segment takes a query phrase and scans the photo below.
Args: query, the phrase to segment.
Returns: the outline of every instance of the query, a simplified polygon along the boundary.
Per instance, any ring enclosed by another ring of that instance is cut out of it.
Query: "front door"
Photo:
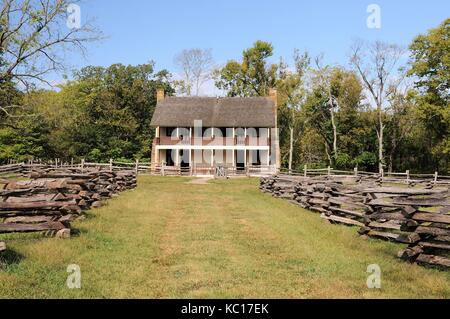
[[[189,168],[190,166],[190,161],[189,150],[180,150],[179,157],[180,155],[180,164],[181,168]]]
[[[165,161],[167,166],[172,166],[176,165],[174,163],[174,158],[173,158],[175,154],[173,150],[166,150],[166,159]]]
[[[245,164],[245,159],[246,159],[245,155],[245,151],[243,150],[240,150],[236,151],[236,166],[237,170],[245,170],[246,165]]]

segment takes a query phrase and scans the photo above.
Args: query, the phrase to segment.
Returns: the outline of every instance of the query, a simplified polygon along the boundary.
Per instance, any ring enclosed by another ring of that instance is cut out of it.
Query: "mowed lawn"
[[[315,214],[260,192],[257,179],[214,180],[205,185],[190,184],[187,178],[140,177],[138,189],[124,193],[108,202],[107,206],[90,212],[87,220],[72,225],[81,232],[69,240],[59,240],[38,235],[23,235],[3,236],[10,250],[0,258],[0,297],[5,298],[207,298],[411,298],[450,298],[450,273],[407,264],[395,258],[402,245],[361,238],[357,234],[357,229],[331,225]],[[69,290],[66,285],[67,267],[76,263],[81,268],[82,289]],[[382,271],[382,289],[368,289],[366,283],[368,275],[367,266],[378,263]]]

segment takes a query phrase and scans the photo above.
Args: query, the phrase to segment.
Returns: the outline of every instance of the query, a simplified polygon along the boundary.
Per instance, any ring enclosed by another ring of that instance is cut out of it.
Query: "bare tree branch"
[[[80,0],[2,0],[0,7],[0,84],[10,82],[21,85],[23,89],[27,90],[39,84],[52,85],[45,77],[50,73],[64,70],[65,62],[65,51],[77,51],[83,55],[85,54],[85,43],[101,39],[101,33],[88,21],[77,28],[69,28],[67,24],[70,15],[68,8],[70,4],[78,4]],[[10,117],[19,117],[10,113],[8,106],[0,105],[0,111]]]
[[[69,17],[67,10],[69,4],[77,3],[79,1],[57,0],[3,0],[3,4],[0,10],[0,49],[2,53],[3,64],[0,68],[0,80],[18,81],[19,77],[26,78],[30,81],[46,82],[41,78],[42,74],[63,69],[64,63],[63,54],[64,50],[78,50],[83,54],[85,50],[84,44],[101,38],[101,33],[87,22],[79,28],[69,29],[66,24]]]
[[[385,127],[383,123],[383,110],[386,106],[387,101],[389,94],[389,89],[397,80],[393,74],[398,66],[405,50],[398,45],[381,42],[376,42],[372,45],[368,45],[361,41],[356,41],[351,49],[350,62],[360,77],[366,89],[370,94],[370,98],[374,101],[378,114],[378,125],[377,129],[379,156],[379,171],[382,172],[384,167],[384,153],[383,148],[384,138],[383,133]]]
[[[188,50],[184,50],[175,57],[174,61],[181,71],[183,77],[181,89],[182,92],[189,96],[193,94],[199,96],[202,85],[212,78],[213,62],[212,53],[211,49],[190,49]]]
[[[319,56],[315,58],[315,64],[317,69],[315,73],[318,86],[320,87],[322,91],[326,93],[328,99],[327,102],[327,106],[330,112],[330,117],[333,133],[333,151],[332,158],[336,161],[338,154],[338,141],[337,128],[335,116],[335,110],[339,108],[339,103],[337,99],[332,92],[332,85],[331,81],[332,77],[332,69],[328,66],[322,66],[323,55],[319,55]],[[330,161],[330,166],[334,163]],[[332,157],[328,156],[330,159]]]

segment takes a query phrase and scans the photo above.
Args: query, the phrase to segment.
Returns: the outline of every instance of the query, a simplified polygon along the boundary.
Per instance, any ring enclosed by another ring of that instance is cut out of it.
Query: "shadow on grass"
[[[72,228],[70,229],[71,233],[70,235],[72,239],[74,236],[75,238],[79,237],[83,234],[89,233],[88,232],[88,230],[84,228]]]
[[[7,250],[1,253],[0,256],[0,271],[2,271],[6,270],[12,266],[18,265],[25,257],[22,255],[12,250],[7,249]]]
[[[75,221],[77,222],[71,223],[71,224],[69,228],[71,229],[71,237],[79,237],[89,232],[88,228],[82,226],[85,221],[93,220],[97,217],[95,213],[91,211],[83,211],[82,218],[81,218]]]

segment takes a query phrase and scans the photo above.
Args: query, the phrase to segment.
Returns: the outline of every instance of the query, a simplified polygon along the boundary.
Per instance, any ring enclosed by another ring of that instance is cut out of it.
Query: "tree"
[[[369,151],[367,147],[367,137],[366,133],[367,121],[367,116],[363,108],[362,102],[362,86],[357,76],[354,72],[346,70],[340,67],[320,67],[313,71],[310,81],[311,83],[311,89],[306,100],[303,111],[306,124],[316,132],[324,145],[324,150],[329,164],[338,168],[351,168],[355,165],[361,164],[358,158],[362,153]]]
[[[309,54],[305,51],[302,55],[299,50],[295,50],[294,55],[295,71],[290,71],[287,65],[282,60],[279,65],[279,73],[277,82],[277,86],[282,106],[280,109],[280,113],[285,113],[286,122],[285,125],[289,130],[289,157],[288,166],[290,172],[293,167],[295,136],[295,131],[301,123],[299,115],[306,96],[305,82],[304,78],[310,63],[310,59]],[[297,134],[297,140],[298,138],[300,134]]]
[[[11,121],[5,121],[8,119],[18,117],[17,112],[20,107],[22,95],[20,91],[16,87],[12,81],[6,79],[0,80],[0,127],[5,126],[13,127]],[[4,65],[5,65],[2,52],[0,47],[0,71]]]
[[[367,121],[367,112],[363,100],[363,87],[357,75],[351,70],[347,70],[340,67],[333,67],[331,74],[330,87],[329,94],[332,98],[334,107],[334,118],[336,134],[334,134],[337,142],[336,151],[334,158],[335,165],[339,168],[345,168],[350,169],[356,166],[367,166],[368,163],[364,161],[372,151],[370,145],[376,144],[375,139],[370,140],[370,132],[373,124]],[[359,155],[366,153],[363,161],[360,161]]]
[[[383,110],[387,99],[388,89],[395,78],[395,72],[404,53],[404,49],[397,45],[377,41],[370,46],[360,41],[353,44],[350,60],[352,65],[361,78],[366,90],[375,104],[377,110],[378,116],[377,134],[378,138],[378,154],[379,168],[380,174],[383,170],[384,164],[384,131],[385,127],[383,121]]]
[[[197,96],[199,95],[201,87],[204,83],[211,79],[213,64],[212,49],[197,49],[184,50],[175,57],[175,64],[181,71],[183,79],[177,83],[181,92],[189,96],[193,94]]]
[[[448,18],[438,27],[429,31],[427,35],[418,35],[410,46],[411,54],[409,76],[417,76],[416,87],[430,100],[443,105],[448,105],[450,101],[450,97],[449,93],[450,87],[450,18]]]
[[[215,75],[216,80],[215,83],[218,88],[226,91],[229,96],[239,96],[243,97],[256,96],[267,96],[270,88],[274,88],[276,84],[276,79],[277,65],[268,63],[267,59],[273,55],[273,47],[270,43],[262,41],[256,41],[253,47],[243,51],[242,62],[233,60],[229,61],[223,68],[216,70]]]
[[[333,161],[335,163],[338,155],[338,149],[337,142],[338,138],[337,133],[337,129],[335,117],[335,113],[339,106],[338,100],[336,98],[333,94],[332,89],[332,75],[333,69],[329,66],[322,66],[321,63],[322,57],[318,57],[316,60],[316,65],[317,69],[315,72],[315,82],[316,88],[322,91],[325,95],[327,100],[326,103],[329,111],[332,129],[333,133],[332,156],[329,156],[330,160],[330,165],[333,165]],[[330,159],[333,158],[333,160]]]
[[[417,110],[417,115],[429,133],[427,138],[432,146],[432,152],[435,158],[435,169],[441,168],[450,171],[450,73],[450,19],[446,19],[439,27],[432,29],[425,35],[420,35],[416,37],[410,47],[411,55],[409,75],[416,78],[416,88],[418,89]]]
[[[7,117],[3,123],[11,124],[0,129],[0,161],[10,158],[21,160],[38,157],[44,160],[52,159],[56,157],[68,161],[72,158],[106,162],[111,158],[125,161],[150,158],[154,132],[150,125],[151,120],[156,104],[156,89],[163,88],[169,95],[175,92],[170,85],[170,75],[166,70],[156,71],[153,63],[143,65],[129,66],[118,64],[107,67],[87,67],[75,72],[74,79],[60,86],[60,91],[43,90],[21,93],[20,103],[33,110],[35,116]],[[27,112],[22,109],[14,109],[14,115]]]
[[[22,84],[24,88],[32,87],[37,83],[44,83],[51,85],[46,77],[49,73],[63,68],[64,52],[68,50],[80,50],[83,54],[85,50],[84,43],[100,39],[100,33],[87,22],[79,28],[70,29],[65,25],[70,15],[67,11],[69,4],[73,4],[78,1],[60,0],[35,1],[31,0],[3,0],[0,6],[0,50],[2,54],[2,63],[0,67],[0,83],[10,82]],[[7,109],[17,108],[17,105],[2,106],[4,113],[9,113]]]
[[[13,125],[9,126],[5,125],[0,129],[0,162],[4,163],[9,159],[14,159],[18,161],[23,161],[34,158],[53,158],[54,153],[49,142],[50,128],[45,119],[42,115],[37,115],[32,117],[23,116],[15,120]],[[18,112],[23,110],[14,110]]]
[[[15,118],[19,116],[17,112],[20,107],[21,103],[22,93],[18,90],[13,82],[9,81],[0,81],[0,128],[2,125],[6,125],[5,120],[8,118]],[[9,126],[12,123],[8,123]]]
[[[66,140],[70,141],[71,148],[76,157],[86,156],[90,159],[97,160],[146,158],[150,157],[154,131],[150,125],[151,120],[156,103],[156,89],[163,88],[169,95],[174,92],[170,84],[170,74],[165,70],[157,72],[154,69],[154,63],[134,66],[127,66],[119,64],[112,65],[108,68],[98,67],[86,67],[75,73],[75,79],[62,88],[61,94],[65,95],[64,103],[67,110],[73,109],[77,111],[72,113],[73,121],[68,128],[63,128]]]
[[[409,83],[404,83],[401,87],[399,83],[404,81],[404,74],[400,74],[396,84],[395,82],[388,88],[386,113],[385,116],[385,127],[387,134],[385,141],[386,154],[388,155],[388,161],[387,161],[389,172],[393,172],[398,152],[402,149],[402,147],[413,128],[413,126],[417,124],[411,113],[414,106]]]

